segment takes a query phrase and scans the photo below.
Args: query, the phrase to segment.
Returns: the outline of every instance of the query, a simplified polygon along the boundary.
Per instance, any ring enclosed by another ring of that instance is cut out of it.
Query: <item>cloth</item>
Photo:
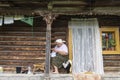
[[[68,53],[68,49],[66,45],[65,44],[61,44],[63,45],[59,47],[55,46],[55,49],[61,51],[66,51],[64,52]]]
[[[74,74],[73,77],[74,75],[74,80],[102,80],[100,75],[96,74],[86,74],[82,73],[84,74],[80,73],[82,74]]]
[[[56,57],[52,57],[51,59],[51,63],[59,68],[61,68],[63,62],[66,62],[68,59],[68,55],[64,55],[56,54]]]
[[[0,26],[2,26],[3,20],[3,16],[0,16]]]
[[[5,16],[4,19],[4,24],[10,24],[14,23],[14,20],[13,16]]]
[[[51,54],[51,57],[56,57],[56,52],[53,51]]]
[[[69,29],[71,33],[70,33],[72,37],[72,52],[73,56],[72,61],[73,61],[72,68],[72,73],[79,73],[89,71],[94,72],[98,74],[104,74],[103,58],[102,51],[102,46],[100,41],[101,41],[99,29],[98,20],[95,18],[84,18],[82,19],[71,19],[73,20],[69,22]]]

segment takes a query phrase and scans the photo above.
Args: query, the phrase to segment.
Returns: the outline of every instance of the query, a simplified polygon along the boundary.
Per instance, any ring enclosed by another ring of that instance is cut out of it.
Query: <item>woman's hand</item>
[[[54,48],[52,48],[52,52],[53,51],[57,53],[59,51]]]

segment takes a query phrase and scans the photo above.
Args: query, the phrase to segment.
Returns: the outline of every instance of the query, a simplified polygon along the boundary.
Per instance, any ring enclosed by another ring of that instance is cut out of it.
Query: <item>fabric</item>
[[[56,57],[52,57],[51,60],[52,64],[59,68],[63,67],[62,66],[62,63],[67,61],[68,59],[68,55],[64,55],[56,54]]]
[[[4,19],[4,24],[13,24],[14,23],[14,19],[13,16],[5,16]]]
[[[3,20],[3,16],[0,16],[0,26],[2,26]]]
[[[26,17],[20,20],[22,21],[32,26],[33,26],[33,17]]]
[[[68,53],[68,49],[66,45],[64,44],[63,43],[61,47],[59,47],[55,46],[55,49],[61,51],[66,51],[64,52]]]
[[[63,43],[61,47],[59,47],[55,46],[55,49],[61,51],[66,51],[64,52],[68,53],[68,49],[66,45],[64,44]],[[51,56],[52,57],[56,57],[56,52],[52,51]]]
[[[88,71],[95,72],[97,74],[104,74],[103,65],[102,49],[100,38],[100,35],[98,23],[96,18],[92,18],[88,19],[75,19],[70,22],[69,23],[69,27],[72,31],[72,37],[73,55],[73,59],[72,72],[75,73],[87,72]]]

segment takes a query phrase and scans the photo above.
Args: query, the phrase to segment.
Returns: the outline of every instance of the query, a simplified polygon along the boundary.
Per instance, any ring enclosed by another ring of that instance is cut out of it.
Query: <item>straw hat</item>
[[[65,42],[65,41],[61,39],[58,39],[54,42],[61,43]]]

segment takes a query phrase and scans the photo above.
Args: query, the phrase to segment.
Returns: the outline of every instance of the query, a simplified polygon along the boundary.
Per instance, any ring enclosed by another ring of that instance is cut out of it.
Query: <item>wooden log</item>
[[[4,41],[0,41],[0,45],[14,45],[18,46],[27,45],[31,46],[29,45],[33,46],[38,45],[45,45],[46,43],[47,42],[43,42],[31,41],[14,41],[16,42],[12,41],[7,41],[9,42]]]
[[[34,50],[38,51],[37,50],[39,51],[40,50],[45,50],[45,48],[37,47],[0,47],[1,52],[3,50],[4,51],[5,50],[9,50],[14,51],[12,50],[17,51],[18,50],[19,51],[21,50],[26,51],[24,50],[28,51],[26,50],[32,50],[30,51]]]
[[[41,36],[45,37],[46,35],[46,33],[44,32],[38,32],[36,33],[32,32],[34,33],[30,32],[32,33],[22,32],[2,32],[1,34],[0,32],[0,36],[4,36],[2,35],[7,36],[24,36],[22,35],[27,36],[33,36],[34,34],[34,38],[36,36],[40,36],[43,37]]]
[[[120,71],[120,67],[104,67],[104,70],[107,72],[119,72]]]
[[[120,61],[116,61],[110,60],[112,61],[106,61],[105,59],[104,63],[104,67],[111,66],[112,67],[116,67],[120,66]]]
[[[0,60],[1,67],[2,66],[6,64],[8,64],[12,62],[23,63],[35,63],[33,62],[38,63],[44,63],[45,61],[45,59],[3,59],[5,60]]]
[[[31,36],[29,36],[28,38],[28,35],[26,39],[26,36],[0,36],[0,41],[45,41],[46,39],[46,37],[36,36],[37,37]]]
[[[19,55],[17,56],[29,56],[27,55],[32,56],[45,56],[45,53],[42,53],[41,51],[37,51],[31,52],[33,51],[27,52],[28,51],[24,52],[23,51],[19,52],[15,51],[17,52],[13,51],[15,52],[2,52],[1,50],[0,55],[6,56],[10,55],[9,56]]]
[[[1,28],[2,29],[2,31],[9,31],[9,32],[15,31],[16,32],[17,31],[25,32],[25,31],[32,31],[32,28],[34,32],[46,32],[46,27],[31,27],[31,26],[27,26],[27,27],[25,25],[21,25],[21,26],[20,25],[17,25],[17,26],[16,25],[9,25],[9,26],[8,25]],[[23,26],[23,27],[22,27]]]

